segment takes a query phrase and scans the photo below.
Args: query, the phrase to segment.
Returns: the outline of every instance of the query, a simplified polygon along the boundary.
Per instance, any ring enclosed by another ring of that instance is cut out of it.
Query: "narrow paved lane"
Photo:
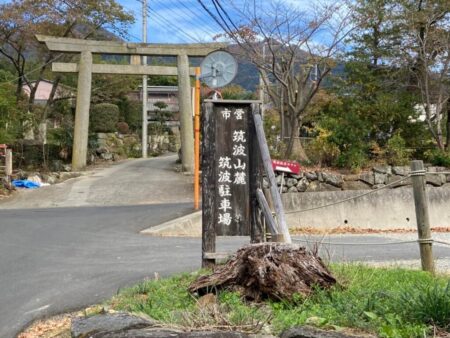
[[[176,155],[154,158],[129,160],[105,169],[98,169],[85,176],[68,180],[62,183],[30,191],[22,190],[13,198],[0,202],[0,209],[48,208],[59,207],[100,206],[135,205],[162,203],[179,203],[192,201],[193,193],[192,177],[182,175],[174,171]]]

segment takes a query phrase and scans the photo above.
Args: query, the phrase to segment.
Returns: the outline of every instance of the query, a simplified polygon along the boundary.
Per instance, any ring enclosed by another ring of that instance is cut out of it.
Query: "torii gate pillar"
[[[89,116],[91,96],[92,76],[92,53],[89,51],[83,51],[80,56],[79,67],[77,91],[75,119],[72,160],[72,170],[82,170],[86,165],[88,144],[89,126]]]

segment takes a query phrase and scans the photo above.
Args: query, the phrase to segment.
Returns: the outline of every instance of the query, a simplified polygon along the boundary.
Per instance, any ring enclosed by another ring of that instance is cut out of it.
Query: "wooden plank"
[[[101,64],[92,64],[92,73],[99,74],[110,74],[133,75],[150,75],[173,76],[178,76],[177,67],[163,66],[155,66],[133,65],[123,65]],[[62,73],[77,73],[79,68],[77,63],[69,63],[53,62],[52,65],[52,71]],[[191,67],[189,69],[189,75],[194,77],[195,73],[195,68]]]
[[[256,136],[256,131],[254,123],[253,114],[259,114],[260,108],[260,103],[251,103],[251,115],[248,119],[248,127],[249,169],[250,208],[251,214],[251,224],[250,231],[251,243],[263,243],[265,238],[263,220],[263,212],[259,207],[257,195],[257,189],[262,188],[262,174],[263,170],[259,148],[258,140]]]
[[[231,252],[205,252],[203,256],[209,260],[224,260],[229,258],[234,254]]]
[[[276,224],[271,211],[263,193],[262,189],[257,189],[256,192],[257,199],[264,215],[270,232],[273,235],[271,236],[279,234],[278,233]]]
[[[285,242],[290,243],[292,242],[287,225],[286,221],[283,207],[280,195],[278,191],[274,172],[272,167],[270,155],[268,147],[266,140],[264,131],[262,118],[260,114],[254,114],[255,127],[261,154],[262,160],[269,182],[269,186],[274,205],[278,223],[278,229],[280,233],[284,235]]]
[[[215,260],[205,256],[206,253],[215,252],[216,244],[216,231],[215,227],[216,215],[214,203],[216,191],[215,180],[216,173],[215,170],[216,165],[215,160],[215,122],[212,103],[204,103],[202,111],[202,150],[201,154],[202,158],[202,267],[207,268],[215,265]]]

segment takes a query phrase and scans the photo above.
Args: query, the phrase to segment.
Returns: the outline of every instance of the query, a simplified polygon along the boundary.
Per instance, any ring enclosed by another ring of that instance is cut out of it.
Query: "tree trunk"
[[[300,128],[299,121],[292,113],[289,117],[290,122],[289,131],[289,137],[287,147],[284,155],[286,159],[293,158],[297,159],[301,161],[305,161],[308,162],[309,160],[299,138],[299,132]]]
[[[34,110],[34,102],[37,90],[41,80],[39,77],[35,82],[34,86],[31,86],[30,89],[30,93],[28,101],[28,112],[32,113]]]
[[[250,300],[260,301],[264,299],[283,300],[292,300],[295,295],[310,296],[316,288],[327,289],[336,284],[336,280],[317,254],[309,252],[303,247],[297,245],[278,243],[263,243],[244,246],[223,266],[218,266],[211,275],[201,276],[189,286],[189,292],[201,295],[223,289],[240,292],[245,297]]]
[[[286,150],[285,153],[285,158],[288,158],[292,156],[292,154],[295,138],[298,137],[298,122],[294,115],[291,113],[289,114],[289,118],[288,133],[289,137]]]
[[[444,140],[443,139],[442,128],[439,128],[437,132],[436,139],[437,145],[440,150],[445,150]]]
[[[16,102],[19,102],[20,98],[21,98],[22,94],[23,81],[22,76],[19,75],[16,90]]]

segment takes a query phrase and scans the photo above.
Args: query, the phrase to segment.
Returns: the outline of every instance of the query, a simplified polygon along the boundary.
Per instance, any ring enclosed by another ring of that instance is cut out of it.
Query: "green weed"
[[[450,281],[444,286],[442,282],[434,280],[430,282],[419,281],[414,287],[400,294],[398,305],[399,305],[399,312],[402,312],[404,317],[413,322],[425,323],[437,326],[443,329],[450,329]]]
[[[230,328],[248,332],[269,331],[276,334],[290,327],[308,324],[326,329],[340,330],[344,328],[351,328],[361,331],[374,333],[381,337],[426,337],[434,326],[444,330],[449,329],[450,319],[450,282],[444,278],[436,277],[424,272],[404,269],[372,268],[362,265],[348,264],[337,264],[330,267],[340,284],[330,290],[318,290],[310,297],[295,297],[294,301],[269,302],[261,304],[251,304],[242,299],[238,293],[224,291],[220,293],[214,306],[205,308],[199,307],[196,299],[187,292],[187,287],[198,274],[186,274],[157,281],[146,281],[119,293],[109,304],[115,309],[144,313],[159,321],[189,328]]]

